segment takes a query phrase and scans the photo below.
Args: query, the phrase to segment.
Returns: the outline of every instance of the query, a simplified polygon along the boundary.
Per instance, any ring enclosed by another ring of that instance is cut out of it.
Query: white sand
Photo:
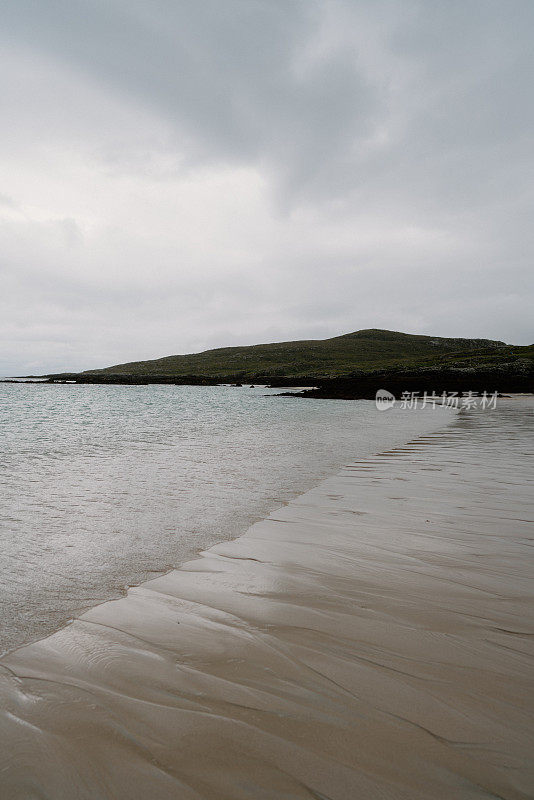
[[[523,799],[534,797],[534,650],[532,488],[532,399],[501,400],[497,412],[467,412],[446,430],[351,466],[252,527],[242,538],[217,546],[181,568],[130,591],[126,598],[100,605],[57,634],[7,655],[0,664],[0,797],[10,799],[86,800],[242,799],[413,800],[490,798]]]

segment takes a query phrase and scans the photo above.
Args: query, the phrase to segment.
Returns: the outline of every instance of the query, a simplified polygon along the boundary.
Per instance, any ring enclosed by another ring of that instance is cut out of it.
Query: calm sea
[[[118,595],[128,586],[168,569],[217,541],[235,537],[257,520],[350,461],[406,441],[423,432],[442,427],[450,420],[445,410],[417,412],[394,409],[379,413],[371,401],[318,401],[274,396],[275,390],[244,387],[104,386],[0,384],[0,460],[1,482],[0,511],[0,652],[50,633],[85,608]]]

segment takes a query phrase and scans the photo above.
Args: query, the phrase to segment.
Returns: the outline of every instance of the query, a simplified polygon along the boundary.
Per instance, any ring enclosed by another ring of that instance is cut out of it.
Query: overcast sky
[[[219,346],[326,336],[372,327],[438,335],[485,337],[530,344],[533,334],[533,56],[534,2],[530,0],[10,0],[3,4],[0,67],[2,118],[0,157],[0,375],[83,369]]]

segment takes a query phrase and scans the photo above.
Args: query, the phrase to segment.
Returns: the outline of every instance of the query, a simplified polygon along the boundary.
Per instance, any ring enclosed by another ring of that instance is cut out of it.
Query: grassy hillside
[[[356,369],[350,373],[317,380],[315,388],[301,393],[301,397],[352,399],[364,398],[373,399],[379,389],[386,389],[399,399],[404,392],[413,392],[422,397],[423,393],[441,395],[445,392],[460,396],[464,393],[473,392],[480,395],[485,393],[534,393],[534,346],[501,346],[443,353],[435,358],[422,359],[417,363],[408,363],[370,369]]]
[[[325,378],[351,374],[355,371],[429,364],[456,357],[465,361],[475,358],[500,360],[511,357],[513,351],[528,349],[509,346],[502,342],[483,339],[445,338],[415,335],[375,329],[368,329],[324,340],[307,340],[215,349],[196,354],[170,356],[154,360],[125,363],[99,370],[86,371],[82,376],[100,376],[104,379],[113,376],[146,376],[153,379],[157,376],[177,377],[198,376],[215,379],[231,376],[237,379],[258,380],[262,378],[269,380],[279,377],[298,378]]]

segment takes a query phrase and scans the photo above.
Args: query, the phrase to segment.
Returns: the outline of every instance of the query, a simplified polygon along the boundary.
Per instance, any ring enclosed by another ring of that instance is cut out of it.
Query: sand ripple
[[[0,662],[0,785],[2,798],[51,800],[146,800],[274,800],[300,798],[320,800],[409,800],[498,798],[525,800],[533,796],[534,694],[534,650],[532,488],[532,401],[518,398],[502,402],[498,411],[464,413],[451,428],[347,468],[252,527],[243,538],[217,545],[181,568],[131,590],[127,597],[98,606],[55,635],[10,654]]]

